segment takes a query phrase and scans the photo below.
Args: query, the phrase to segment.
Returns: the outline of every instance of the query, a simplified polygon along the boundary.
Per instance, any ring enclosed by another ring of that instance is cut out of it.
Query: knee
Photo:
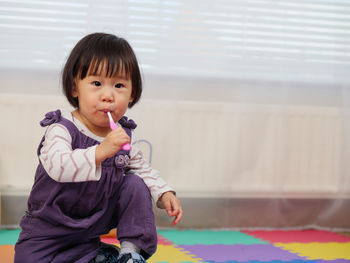
[[[119,199],[119,204],[122,208],[127,206],[131,208],[136,211],[138,215],[137,218],[141,214],[147,215],[150,214],[149,217],[153,218],[152,201],[151,193],[148,188],[144,182],[140,177],[133,174],[128,174],[124,176]]]
[[[150,192],[148,188],[142,179],[138,176],[134,174],[128,174],[124,176],[123,184],[124,188],[133,193],[138,194],[149,196],[150,196]]]

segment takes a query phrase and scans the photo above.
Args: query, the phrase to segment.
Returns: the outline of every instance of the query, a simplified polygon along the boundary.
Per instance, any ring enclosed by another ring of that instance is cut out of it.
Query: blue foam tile
[[[346,259],[338,259],[334,260],[319,260],[315,263],[350,263],[350,260]]]
[[[17,230],[0,230],[0,245],[15,245],[18,239],[19,235],[21,231],[20,229],[15,229]]]

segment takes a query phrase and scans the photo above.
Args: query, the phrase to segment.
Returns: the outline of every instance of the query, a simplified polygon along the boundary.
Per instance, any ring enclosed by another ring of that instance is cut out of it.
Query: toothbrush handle
[[[131,147],[129,143],[127,143],[123,145],[122,148],[122,149],[126,151],[130,151],[131,149]]]
[[[111,120],[110,125],[111,130],[115,130],[118,126],[113,122]]]
[[[132,148],[131,147],[129,143],[127,143],[123,145],[122,148],[123,150],[128,151]],[[117,128],[118,127],[114,122],[110,122],[110,128],[113,130]]]

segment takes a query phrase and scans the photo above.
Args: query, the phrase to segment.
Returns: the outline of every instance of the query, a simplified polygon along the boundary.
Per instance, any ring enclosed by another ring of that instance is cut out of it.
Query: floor
[[[153,255],[147,262],[226,262],[247,262],[254,263],[265,262],[278,263],[282,262],[297,263],[350,263],[350,237],[349,233],[338,233],[327,231],[314,230],[292,231],[232,231],[224,230],[220,231],[206,230],[158,230],[159,238],[158,249],[155,255]],[[1,263],[6,263],[13,262],[14,246],[19,234],[19,230],[0,230],[0,255]],[[107,243],[118,244],[115,232],[111,231],[109,234],[101,237],[102,241]]]

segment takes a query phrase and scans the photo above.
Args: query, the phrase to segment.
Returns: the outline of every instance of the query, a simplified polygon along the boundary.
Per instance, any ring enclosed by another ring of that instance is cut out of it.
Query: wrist
[[[159,200],[161,200],[167,196],[172,195],[172,196],[176,196],[176,193],[173,191],[167,191],[163,193],[162,193],[158,199]]]
[[[169,195],[168,194],[174,195],[172,196],[176,196],[176,192],[172,190],[170,190],[165,192],[164,191],[163,195],[165,194]]]
[[[103,156],[103,152],[101,148],[101,145],[98,145],[95,150],[95,160],[96,166],[99,166],[106,158]]]

